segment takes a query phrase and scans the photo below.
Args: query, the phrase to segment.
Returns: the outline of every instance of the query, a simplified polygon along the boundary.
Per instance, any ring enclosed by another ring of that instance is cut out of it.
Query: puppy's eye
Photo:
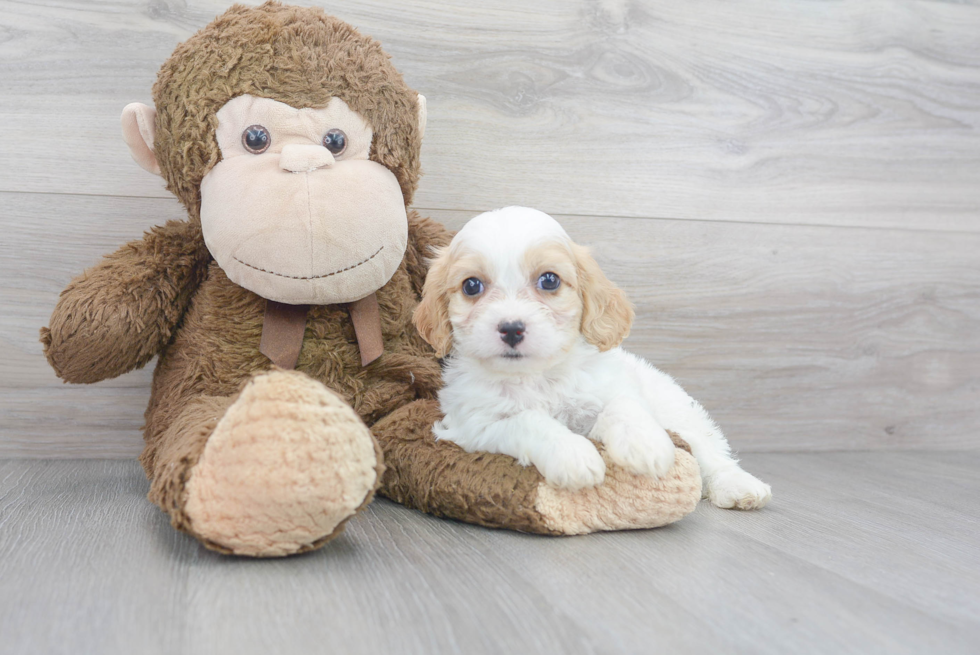
[[[271,144],[271,136],[268,130],[264,127],[260,125],[253,125],[246,128],[242,135],[242,141],[245,149],[254,154],[260,154],[268,149]]]
[[[540,289],[547,291],[554,291],[559,287],[561,282],[559,276],[552,272],[544,272],[539,278],[537,284]]]
[[[479,295],[484,292],[484,285],[482,281],[474,277],[472,277],[465,280],[462,285],[463,294],[471,297]]]

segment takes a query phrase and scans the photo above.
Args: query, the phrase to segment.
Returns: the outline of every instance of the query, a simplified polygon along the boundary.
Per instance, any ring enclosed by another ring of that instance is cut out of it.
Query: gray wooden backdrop
[[[359,1],[318,3],[382,41],[409,83],[430,100],[419,209],[455,228],[480,211],[508,204],[528,204],[556,215],[579,241],[593,247],[610,276],[627,290],[640,310],[628,346],[678,378],[712,412],[738,450],[977,449],[980,420],[980,7],[971,3],[901,0],[786,1],[548,0]],[[133,164],[120,137],[118,113],[130,101],[148,102],[155,72],[174,47],[230,4],[222,1],[49,0],[0,4],[0,457],[131,457],[142,448],[138,430],[148,395],[149,369],[86,388],[61,384],[45,364],[36,336],[69,278],[150,226],[183,214],[159,181]]]

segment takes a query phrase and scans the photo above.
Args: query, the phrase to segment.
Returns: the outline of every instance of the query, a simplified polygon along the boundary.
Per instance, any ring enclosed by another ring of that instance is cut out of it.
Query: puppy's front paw
[[[593,433],[594,438],[604,443],[611,461],[633,473],[660,479],[672,469],[675,459],[675,446],[666,431],[644,412],[634,412],[627,415],[612,413],[600,414]]]
[[[770,486],[747,472],[737,467],[722,470],[712,475],[707,481],[707,496],[712,503],[720,508],[749,510],[762,508],[768,503],[772,495]]]
[[[601,484],[605,477],[605,463],[595,446],[586,438],[569,433],[568,438],[558,440],[543,459],[534,463],[547,482],[553,486],[572,490],[576,490]]]

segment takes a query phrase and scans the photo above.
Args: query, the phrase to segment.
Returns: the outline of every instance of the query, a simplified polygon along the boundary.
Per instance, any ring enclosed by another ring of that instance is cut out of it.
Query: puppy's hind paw
[[[574,491],[601,484],[605,478],[605,463],[595,446],[586,438],[575,435],[576,439],[568,439],[557,445],[548,455],[546,461],[534,463],[549,485]]]
[[[719,508],[749,510],[762,508],[769,502],[772,496],[771,487],[754,476],[737,467],[720,471],[712,475],[707,481],[707,496],[711,502]]]

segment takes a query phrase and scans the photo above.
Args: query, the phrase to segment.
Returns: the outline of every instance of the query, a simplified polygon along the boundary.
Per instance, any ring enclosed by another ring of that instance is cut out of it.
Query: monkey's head
[[[425,99],[409,89],[377,42],[316,8],[298,8],[269,2],[255,9],[236,5],[178,47],[161,69],[152,93],[156,109],[135,102],[123,111],[123,133],[135,160],[146,169],[162,176],[195,221],[200,221],[208,250],[232,281],[266,298],[292,304],[350,303],[385,285],[402,261],[407,243],[407,211],[420,176],[419,153],[425,122]]]

